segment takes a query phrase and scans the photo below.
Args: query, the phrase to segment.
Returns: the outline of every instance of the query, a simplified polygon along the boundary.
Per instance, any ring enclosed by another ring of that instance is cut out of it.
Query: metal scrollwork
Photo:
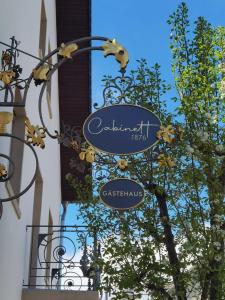
[[[103,91],[103,103],[100,107],[98,103],[94,103],[93,105],[94,109],[100,109],[107,106],[121,104],[126,104],[131,103],[131,101],[129,97],[131,91],[134,86],[134,82],[133,78],[129,76],[125,76],[125,70],[121,70],[122,76],[118,76],[112,79],[113,78],[106,78],[104,81],[106,82],[106,86]]]
[[[13,139],[15,139],[29,147],[34,156],[35,164],[34,173],[28,185],[21,191],[17,194],[9,197],[4,198],[0,198],[0,202],[4,202],[11,201],[15,199],[17,199],[27,192],[31,187],[33,184],[35,180],[38,168],[38,160],[37,155],[33,147],[25,141],[19,137],[8,134],[5,133],[5,134],[0,133],[0,138],[3,137]],[[8,181],[14,176],[15,164],[12,159],[12,158],[4,154],[0,153],[0,158],[4,159],[8,161],[8,166],[7,170],[10,169],[7,172],[6,176],[5,176],[2,178],[0,178],[0,183],[4,183],[7,181]]]
[[[64,280],[63,285],[66,290],[75,290],[73,289],[79,290],[81,289],[83,284],[82,277],[81,275],[76,272],[69,271],[67,270],[68,271],[64,274],[62,275],[66,275],[67,279]]]
[[[11,46],[2,52],[1,59],[1,63],[0,80],[3,84],[0,84],[0,92],[3,91],[5,92],[4,98],[3,102],[0,102],[0,105],[5,106],[10,106],[14,103],[14,99],[13,88],[24,89],[25,89],[28,79],[29,78],[24,79],[20,78],[22,73],[22,67],[17,63],[17,59],[19,55],[18,45],[21,43],[17,41],[14,36],[11,39]],[[16,106],[23,106],[23,103],[16,103]]]
[[[123,75],[128,61],[128,53],[126,49],[115,40],[110,39],[103,37],[96,36],[90,37],[80,38],[64,44],[52,51],[42,59],[41,59],[18,48],[20,43],[13,36],[11,39],[11,45],[1,42],[0,43],[8,48],[2,52],[0,75],[0,89],[4,94],[3,99],[0,99],[0,107],[8,107],[25,106],[28,97],[28,93],[31,83],[34,82],[35,86],[41,86],[39,96],[38,107],[41,126],[33,126],[27,117],[25,123],[27,130],[27,142],[17,137],[10,135],[3,135],[15,139],[26,144],[32,151],[35,157],[36,165],[36,169],[35,173],[27,187],[17,195],[4,199],[0,199],[0,201],[9,201],[17,198],[24,194],[31,186],[34,182],[37,171],[38,161],[36,153],[31,145],[44,148],[45,144],[43,139],[45,138],[46,134],[50,137],[57,140],[64,145],[71,148],[76,151],[80,151],[81,145],[81,141],[74,127],[68,129],[67,125],[63,126],[63,132],[59,133],[57,129],[52,132],[50,132],[45,123],[42,111],[42,104],[43,98],[48,82],[51,81],[53,75],[64,63],[70,59],[74,59],[79,55],[86,52],[97,51],[102,51],[105,56],[114,55],[116,59],[120,64]],[[17,63],[17,59],[20,53],[29,56],[38,60],[39,62],[33,69],[29,76],[25,79],[21,79],[22,67]],[[0,181],[7,181],[13,175],[13,171],[8,173],[5,167],[1,166]],[[15,98],[13,88],[23,89],[24,91],[21,101]],[[105,42],[98,46],[83,46],[91,41]],[[52,56],[56,57],[56,63],[50,63]],[[79,167],[82,172],[84,171],[82,162]],[[10,164],[13,165],[11,159],[7,157]],[[87,155],[87,162],[91,161],[90,160]],[[74,165],[73,160],[70,165]]]
[[[49,240],[45,247],[44,253],[45,261],[47,261],[46,252],[47,248],[49,243],[54,243],[56,240],[60,240],[60,242],[53,250],[53,257],[56,262],[65,262],[67,263],[72,261],[76,254],[76,247],[72,239],[68,237],[63,236],[59,236]],[[67,249],[70,249],[70,253],[67,253]],[[64,245],[67,244],[67,247]]]
[[[33,234],[33,246],[31,256],[31,269],[30,271],[31,277],[28,284],[23,286],[37,286],[38,279],[45,277],[45,282],[38,286],[44,287],[47,286],[51,288],[79,290],[85,288],[91,291],[96,285],[95,280],[96,282],[97,271],[94,267],[94,261],[99,255],[99,254],[95,246],[97,242],[96,238],[90,232],[86,226],[60,226],[52,227],[51,232],[38,234],[39,230],[43,231],[46,226],[28,226],[28,230],[32,228]]]
[[[81,135],[82,130],[80,127],[76,126],[72,126],[68,124],[65,124],[62,120],[61,125],[61,131],[59,136],[58,137],[58,142],[64,146],[70,148],[71,148],[76,151],[79,151],[80,149],[82,140]]]
[[[60,137],[60,133],[56,130],[52,134],[50,132],[45,124],[42,111],[42,101],[45,90],[47,86],[48,81],[50,81],[53,75],[58,69],[62,65],[69,59],[73,59],[82,53],[96,50],[100,51],[104,51],[105,55],[106,56],[111,54],[116,56],[115,57],[121,64],[122,71],[128,62],[128,55],[126,50],[120,45],[116,42],[115,48],[116,50],[111,53],[107,52],[106,55],[105,45],[84,47],[82,49],[83,42],[96,41],[104,41],[109,43],[114,44],[114,40],[110,40],[106,38],[102,37],[88,37],[84,38],[81,38],[62,45],[47,55],[34,69],[29,78],[28,82],[29,84],[33,78],[37,85],[42,84],[41,90],[39,96],[39,114],[42,125],[42,127],[46,129],[46,133],[52,138],[58,139]],[[55,55],[60,56],[60,60],[54,64],[49,67],[48,64],[49,59]],[[26,101],[29,85],[28,85],[24,92],[24,102]]]

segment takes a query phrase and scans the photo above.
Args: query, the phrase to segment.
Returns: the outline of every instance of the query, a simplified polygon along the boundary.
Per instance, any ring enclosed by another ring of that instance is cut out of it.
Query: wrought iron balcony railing
[[[97,262],[100,256],[100,246],[97,239],[97,234],[95,230],[91,230],[86,226],[27,226],[27,230],[28,240],[31,240],[30,247],[30,255],[26,255],[26,258],[30,256],[29,273],[26,280],[24,280],[24,287],[36,288],[59,289],[63,290],[67,289],[76,290],[97,290],[100,282],[100,269]]]

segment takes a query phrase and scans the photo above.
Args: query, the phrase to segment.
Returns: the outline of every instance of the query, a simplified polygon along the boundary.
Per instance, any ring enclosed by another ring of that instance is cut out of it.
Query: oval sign
[[[100,197],[105,204],[110,207],[116,209],[123,210],[135,207],[140,204],[143,200],[144,196],[144,191],[142,187],[136,182],[132,180],[128,179],[116,179],[111,181],[110,181],[105,184],[101,187],[100,193]]]
[[[83,129],[84,136],[88,143],[99,150],[106,153],[122,155],[138,153],[146,150],[154,145],[158,141],[156,135],[157,132],[160,128],[161,122],[155,114],[149,110],[140,106],[130,105],[112,105],[114,106],[105,107],[96,111],[87,118],[84,124]]]

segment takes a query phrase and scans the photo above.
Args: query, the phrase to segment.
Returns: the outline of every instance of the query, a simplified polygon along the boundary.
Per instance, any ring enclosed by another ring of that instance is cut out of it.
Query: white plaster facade
[[[30,190],[19,199],[19,205],[15,199],[15,202],[3,202],[3,214],[0,220],[0,300],[21,300],[23,282],[27,281],[29,270],[31,235],[26,233],[26,226],[33,224],[33,215],[35,192],[35,182]],[[21,43],[18,48],[23,50],[36,56],[40,55],[39,45],[40,41],[40,33],[41,13],[43,2],[45,6],[47,24],[45,53],[56,48],[56,24],[55,1],[29,0],[0,0],[0,41],[10,44],[9,38],[13,36]],[[39,161],[39,175],[36,182],[36,193],[39,184],[43,187],[40,209],[40,225],[44,225],[49,224],[49,215],[51,215],[52,223],[57,226],[60,222],[61,186],[60,169],[60,149],[57,141],[52,139],[47,136],[45,140],[45,149],[35,148]],[[50,119],[46,96],[45,94],[43,101],[43,108],[45,123],[51,132],[59,129],[58,81],[56,72],[52,80],[51,93],[51,101],[52,117]],[[33,81],[29,89],[25,111],[32,124],[37,125],[41,125],[38,112],[38,97],[41,86],[35,87]],[[29,149],[25,145],[23,156],[15,158],[22,161],[21,189],[26,186],[34,171],[34,159]],[[27,78],[39,61],[22,54],[19,55],[18,62],[23,67],[23,72],[21,77]],[[9,154],[11,145],[10,139],[4,139],[0,143],[0,153]],[[9,193],[4,184],[0,182],[0,197],[5,198]],[[0,107],[0,111],[12,111],[11,108],[4,109]],[[8,126],[7,131],[11,133],[12,127]],[[1,44],[0,46],[1,51],[5,49]]]

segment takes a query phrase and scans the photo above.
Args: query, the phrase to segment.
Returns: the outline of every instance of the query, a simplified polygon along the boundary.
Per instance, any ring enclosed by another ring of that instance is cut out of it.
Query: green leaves
[[[145,198],[143,204],[137,208],[122,212],[105,207],[99,200],[98,195],[99,178],[86,177],[86,182],[81,183],[69,175],[67,179],[73,188],[78,199],[87,193],[86,187],[94,186],[93,195],[84,196],[90,201],[80,204],[81,217],[92,227],[98,228],[98,235],[102,243],[102,289],[111,290],[114,299],[129,299],[129,290],[133,291],[137,300],[141,291],[151,294],[152,299],[174,299],[182,295],[173,284],[179,277],[179,285],[186,291],[194,290],[199,297],[204,290],[204,286],[208,284],[207,298],[214,279],[218,284],[218,295],[225,294],[223,290],[225,279],[224,258],[222,246],[225,234],[224,225],[225,207],[224,203],[225,167],[225,54],[225,27],[214,28],[202,17],[198,18],[193,26],[189,23],[187,5],[182,2],[177,9],[169,18],[168,23],[171,27],[170,44],[173,59],[172,65],[177,93],[169,102],[169,113],[165,99],[170,86],[162,79],[159,63],[149,67],[144,59],[139,60],[137,68],[130,73],[134,80],[134,87],[126,91],[126,96],[133,105],[139,99],[138,104],[150,109],[161,117],[162,125],[166,127],[171,124],[172,128],[182,128],[182,138],[176,138],[171,144],[162,139],[156,148],[137,155],[129,156],[129,167],[124,174],[113,168],[115,158],[102,154],[107,164],[101,173],[101,166],[93,166],[102,175],[100,185],[104,181],[119,176],[131,177],[143,184],[146,190]],[[161,154],[170,156],[176,164],[173,168],[158,168],[157,157]],[[162,209],[156,196],[164,199],[169,215],[162,214]],[[178,264],[172,261],[168,251],[174,246],[178,259]],[[103,83],[108,87],[116,80],[109,76],[104,78]],[[168,235],[168,229],[171,229],[174,240]],[[116,96],[109,92],[108,99]]]
[[[68,173],[65,178],[68,182],[69,184],[72,188],[74,192],[74,198],[76,202],[90,201],[92,198],[92,177],[89,175],[85,175],[84,180],[80,180],[72,174]]]

